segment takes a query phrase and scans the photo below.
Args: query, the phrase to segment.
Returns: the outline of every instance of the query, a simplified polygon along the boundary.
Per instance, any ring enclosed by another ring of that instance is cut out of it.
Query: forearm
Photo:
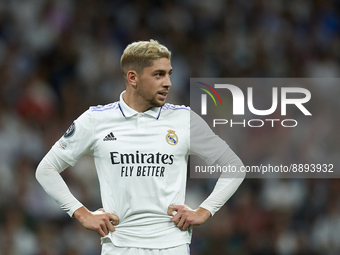
[[[209,196],[200,206],[200,207],[210,211],[212,217],[223,205],[224,205],[235,192],[242,182],[244,178],[234,178],[232,179],[220,178],[217,182],[213,191]]]
[[[47,154],[37,167],[36,174],[36,178],[43,188],[47,193],[49,195],[58,203],[60,207],[64,210],[72,217],[75,210],[83,206],[71,193],[69,189],[60,174],[65,168],[69,166],[66,162],[60,160],[56,160],[51,154]]]
[[[227,154],[223,155],[216,163],[222,166],[234,166],[238,171],[234,173],[223,173],[218,180],[212,192],[209,196],[200,206],[200,207],[205,209],[211,212],[211,216],[213,216],[229,199],[235,192],[238,188],[242,182],[245,176],[245,174],[239,171],[243,164],[242,162],[232,150],[230,149]]]

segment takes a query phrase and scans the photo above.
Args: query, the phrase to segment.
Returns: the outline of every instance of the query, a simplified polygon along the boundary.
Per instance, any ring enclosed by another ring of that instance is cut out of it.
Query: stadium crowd
[[[338,78],[340,71],[340,0],[253,0],[184,0],[168,1],[144,0],[140,1],[76,0],[2,0],[0,4],[0,255],[95,255],[100,253],[100,241],[98,235],[85,229],[74,219],[69,218],[43,190],[34,177],[36,166],[56,140],[60,138],[75,118],[92,105],[104,104],[118,100],[120,92],[125,88],[119,64],[120,57],[125,46],[132,41],[155,39],[166,45],[172,52],[173,84],[168,102],[189,105],[189,89],[190,77],[289,77]],[[202,226],[195,227],[191,247],[191,255],[223,254],[244,255],[267,255],[314,254],[331,255],[340,253],[340,179],[286,179],[268,178],[264,179],[246,179],[232,198],[215,216]],[[246,165],[268,162],[339,162],[339,105],[340,86],[311,87],[313,99],[312,112],[322,112],[313,119],[313,124],[307,129],[284,130],[280,129],[245,129],[242,137],[230,136],[227,141]],[[63,173],[63,177],[76,197],[90,209],[100,208],[99,188],[92,158],[84,156],[75,166]],[[195,208],[210,192],[216,180],[188,178],[187,203]],[[303,137],[303,143],[294,142],[296,137]]]

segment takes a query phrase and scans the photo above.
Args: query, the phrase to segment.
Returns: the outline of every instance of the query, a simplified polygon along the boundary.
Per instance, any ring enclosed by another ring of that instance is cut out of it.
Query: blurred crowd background
[[[74,219],[69,218],[41,188],[34,176],[37,165],[56,140],[60,138],[74,120],[90,106],[117,101],[125,85],[118,62],[124,48],[133,41],[155,39],[164,44],[172,51],[173,85],[169,102],[189,105],[189,89],[190,77],[304,77],[337,78],[340,70],[340,0],[177,0],[173,1],[139,0],[131,1],[83,0],[1,0],[0,5],[0,255],[100,255],[100,240],[97,234],[86,230]],[[246,179],[234,196],[215,216],[202,226],[195,227],[191,247],[192,255],[224,254],[243,255],[340,254],[340,181],[336,179]],[[280,153],[289,159],[324,159],[324,156],[339,157],[339,105],[340,87],[332,86],[324,94],[322,88],[314,89],[312,96],[318,94],[322,100],[312,107],[316,110],[323,107],[322,103],[331,101],[338,107],[313,124],[310,130],[302,130],[294,136],[307,135],[302,146],[292,150],[285,133],[269,129],[254,132],[247,129],[242,145],[233,135],[228,142],[246,165],[271,160],[270,148],[283,145]],[[76,197],[90,209],[95,210],[101,206],[97,179],[92,159],[84,155],[76,165],[63,173],[63,177]],[[196,206],[209,194],[214,184],[214,180],[188,178],[188,205]]]

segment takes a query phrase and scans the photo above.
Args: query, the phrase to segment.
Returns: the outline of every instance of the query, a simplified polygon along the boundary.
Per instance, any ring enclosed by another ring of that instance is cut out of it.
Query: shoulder
[[[119,110],[119,102],[113,102],[115,103],[106,104],[108,105],[103,105],[91,106],[89,109],[90,112],[93,113],[108,112],[112,111]]]
[[[183,105],[175,105],[173,104],[167,103],[162,106],[162,113],[171,114],[190,114],[190,107]]]
[[[88,110],[84,112],[83,116],[87,118],[92,121],[110,120],[118,116],[121,115],[120,106],[119,107],[119,102],[116,102],[105,105],[90,106]]]
[[[190,107],[189,107],[182,105],[175,105],[167,103],[161,108],[160,119],[163,121],[165,121],[173,123],[178,123],[175,125],[189,125],[190,121]]]

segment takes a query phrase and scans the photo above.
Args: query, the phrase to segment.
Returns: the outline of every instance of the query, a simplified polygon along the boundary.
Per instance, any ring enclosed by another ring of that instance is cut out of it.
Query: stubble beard
[[[150,108],[157,107],[162,107],[166,102],[166,100],[157,100],[158,93],[156,93],[151,99],[149,94],[148,96],[148,93],[144,93],[144,91],[142,90],[140,91],[138,91],[138,95],[141,97],[149,104]],[[141,84],[142,86],[144,85],[142,84]]]
[[[153,107],[162,107],[166,102],[166,100],[162,101],[156,99],[156,98],[158,94],[156,94],[156,95],[150,102],[150,103],[152,106]]]

